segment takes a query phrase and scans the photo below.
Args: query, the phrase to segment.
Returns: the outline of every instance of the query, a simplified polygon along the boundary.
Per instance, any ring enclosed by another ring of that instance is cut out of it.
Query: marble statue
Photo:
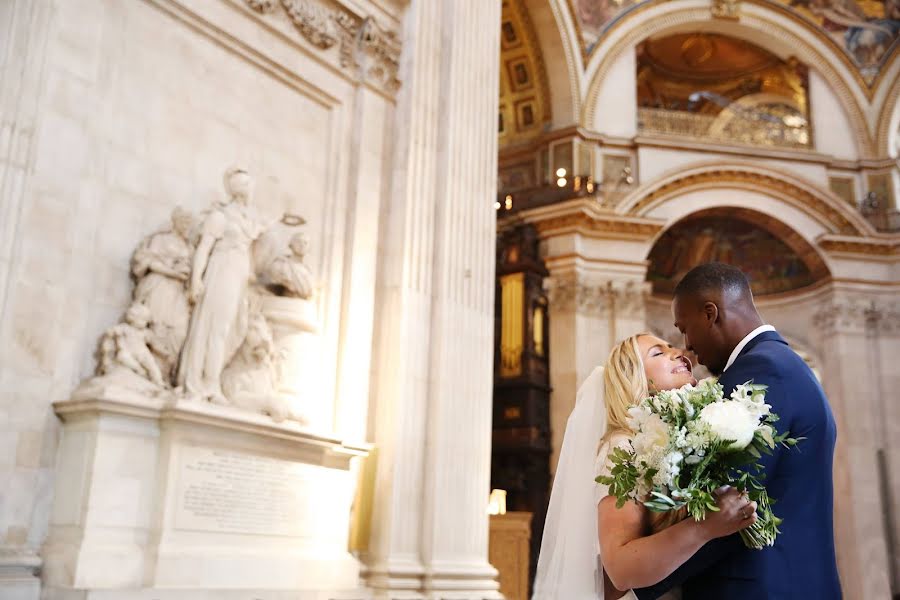
[[[254,312],[250,317],[246,337],[234,357],[222,373],[222,389],[228,404],[240,408],[270,415],[277,422],[289,419],[302,422],[303,418],[292,410],[290,398],[278,392],[278,373],[275,361],[276,350],[271,331],[263,315],[259,312]]]
[[[124,367],[161,387],[165,386],[162,374],[150,348],[150,326],[151,311],[144,305],[135,301],[125,313],[125,322],[115,325],[107,330],[101,342],[99,370],[100,374],[109,375]]]
[[[188,293],[188,297],[193,309],[177,375],[177,382],[188,396],[225,404],[220,380],[223,370],[234,355],[247,333],[249,284],[254,275],[251,268],[251,245],[266,229],[252,205],[251,178],[247,172],[238,168],[231,168],[225,172],[224,183],[229,197],[226,202],[215,205],[206,215],[201,226],[199,241],[194,254]]]
[[[306,222],[297,215],[286,215],[278,222],[265,223],[252,204],[252,181],[245,169],[231,168],[223,175],[227,199],[217,203],[197,218],[181,207],[173,210],[170,227],[144,238],[133,254],[130,270],[135,280],[134,298],[122,322],[108,329],[101,339],[97,374],[80,385],[73,396],[78,399],[105,399],[132,402],[179,402],[201,400],[269,415],[276,421],[308,422],[294,406],[308,388],[307,382],[315,374],[318,326],[314,276],[304,262],[309,249],[308,238],[294,229]]]
[[[190,308],[187,296],[186,284],[191,272],[191,261],[193,250],[189,240],[194,221],[193,214],[179,207],[174,209],[171,219],[171,228],[148,236],[137,248],[132,258],[131,271],[136,281],[134,300],[146,306],[151,314],[151,329],[155,354],[166,383],[173,382],[180,352],[186,338],[190,316]]]
[[[261,282],[268,291],[278,296],[287,296],[305,299],[311,298],[313,294],[313,279],[311,271],[303,262],[309,248],[309,242],[307,237],[302,231],[291,236],[289,244],[290,254],[278,256],[268,264],[260,278]]]

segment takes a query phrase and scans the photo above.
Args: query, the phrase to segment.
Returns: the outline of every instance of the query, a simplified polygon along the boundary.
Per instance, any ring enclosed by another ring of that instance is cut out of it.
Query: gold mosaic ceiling
[[[805,67],[794,60],[784,61],[761,48],[746,41],[722,35],[705,33],[671,35],[656,39],[647,39],[638,46],[638,102],[640,106],[684,110],[691,103],[689,99],[694,92],[703,91],[711,92],[733,101],[754,94],[764,94],[769,97],[780,97],[806,117],[807,109],[807,80]],[[718,113],[722,107],[707,101],[699,108],[699,112]]]
[[[501,66],[499,100],[498,134],[500,147],[529,141],[539,135],[550,120],[550,111],[548,83],[535,32],[526,10],[519,0],[504,0],[502,7],[501,36]]]

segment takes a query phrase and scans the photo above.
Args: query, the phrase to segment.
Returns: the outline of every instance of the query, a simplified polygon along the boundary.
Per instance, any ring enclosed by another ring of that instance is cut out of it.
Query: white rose
[[[640,431],[634,436],[633,445],[635,450],[638,455],[650,454],[653,450],[667,447],[669,443],[669,436],[668,427],[657,414],[651,414],[640,423]]]
[[[721,440],[730,440],[734,442],[727,447],[731,450],[741,450],[747,447],[752,441],[758,425],[758,417],[751,413],[741,402],[728,401],[712,403],[703,408],[699,416],[700,420],[709,425],[711,431]]]

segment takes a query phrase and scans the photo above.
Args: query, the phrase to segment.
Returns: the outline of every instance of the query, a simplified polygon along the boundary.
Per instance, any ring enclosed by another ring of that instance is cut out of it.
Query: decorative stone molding
[[[616,318],[631,319],[644,319],[646,312],[646,300],[652,288],[646,281],[626,280],[584,280],[574,273],[559,276],[552,276],[545,280],[545,288],[548,294],[549,307],[552,311],[573,312],[595,316],[609,316],[611,312]]]
[[[616,237],[622,239],[650,240],[662,231],[664,224],[653,220],[609,215],[593,215],[583,211],[559,215],[540,220],[535,220],[534,224],[542,240],[552,234],[556,235],[577,230],[582,232],[599,233],[609,237]]]
[[[367,17],[363,23],[359,33],[356,54],[356,61],[359,65],[362,76],[367,80],[378,85],[391,92],[398,91],[401,82],[397,78],[401,45],[394,32],[383,30],[372,17]]]
[[[646,300],[650,294],[652,287],[648,282],[642,281],[628,281],[624,282],[612,282],[610,287],[616,318],[633,319],[644,319],[646,314]]]
[[[545,279],[545,289],[548,295],[548,304],[551,311],[560,312],[592,313],[598,316],[607,315],[612,306],[612,293],[610,282],[589,282],[581,280],[576,273],[566,274]]]
[[[254,11],[264,15],[274,13],[280,4],[286,17],[309,43],[322,50],[329,50],[337,45],[340,66],[352,72],[353,76],[391,94],[395,93],[400,87],[398,76],[401,45],[395,32],[382,29],[372,17],[362,18],[338,6],[330,6],[323,0],[245,0],[248,6]]]
[[[831,299],[821,305],[813,315],[813,324],[819,336],[828,336],[837,333],[850,333],[861,334],[871,331],[891,334],[900,332],[900,303],[887,301],[881,298],[875,298],[863,296],[842,295]]]
[[[338,33],[335,20],[341,15],[347,14],[338,11],[334,12],[317,3],[306,0],[282,0],[282,5],[288,17],[301,34],[312,44],[322,49],[328,49],[338,42]]]
[[[712,0],[711,9],[710,11],[712,16],[716,18],[738,20],[740,16],[740,0]]]
[[[819,247],[830,253],[839,253],[854,254],[878,257],[892,257],[900,255],[900,239],[872,239],[837,236],[822,237],[818,242]]]
[[[682,194],[692,189],[715,186],[730,185],[759,191],[765,194],[775,192],[794,200],[810,209],[833,227],[837,232],[852,235],[865,235],[865,231],[830,204],[808,191],[792,183],[764,173],[733,169],[722,169],[693,173],[666,183],[644,195],[639,201],[629,208],[628,212],[633,215],[639,215],[645,212],[658,202],[677,194]]]

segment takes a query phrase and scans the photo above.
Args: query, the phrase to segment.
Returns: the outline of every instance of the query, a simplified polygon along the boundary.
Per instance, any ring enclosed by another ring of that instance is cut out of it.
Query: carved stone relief
[[[598,316],[607,315],[612,305],[612,298],[609,282],[586,282],[579,279],[574,273],[562,276],[553,276],[545,280],[545,288],[548,294],[548,303],[551,311],[586,313],[590,313]]]
[[[314,361],[315,345],[310,339],[318,330],[314,298],[317,288],[312,271],[303,263],[309,247],[307,236],[294,228],[306,222],[301,218],[287,215],[279,222],[264,220],[254,208],[251,177],[244,169],[232,168],[225,173],[226,201],[214,203],[196,219],[186,211],[174,209],[171,228],[149,236],[139,245],[132,260],[132,273],[136,280],[133,302],[126,312],[124,321],[108,329],[100,341],[96,376],[84,382],[73,395],[77,399],[137,400],[150,398],[210,402],[269,415],[278,422],[285,419],[306,422],[299,406],[305,382],[296,380],[294,366]]]
[[[737,20],[740,16],[740,0],[712,0],[711,9],[711,15],[717,18],[732,19]]]
[[[354,77],[392,94],[400,88],[398,75],[401,44],[395,32],[385,30],[371,17],[361,17],[353,14],[338,5],[322,0],[246,0],[248,7],[261,14],[272,14],[280,5],[286,17],[303,37],[312,45],[322,50],[328,50],[338,45],[339,66],[350,71]]]
[[[626,319],[637,319],[644,320],[646,313],[646,300],[649,295],[651,290],[651,286],[648,282],[640,281],[630,281],[622,282],[618,281],[611,284],[610,289],[614,305],[616,317]]]
[[[813,324],[820,336],[827,336],[836,333],[851,333],[862,334],[868,331],[889,334],[900,333],[900,303],[887,301],[881,298],[875,298],[858,295],[839,295],[824,302],[813,315]]]
[[[562,276],[553,276],[545,280],[549,306],[551,311],[586,313],[596,317],[609,316],[611,312],[615,318],[630,319],[643,319],[645,315],[645,304],[651,288],[648,283],[640,281],[604,280],[589,281],[580,278],[575,274],[567,274]]]

